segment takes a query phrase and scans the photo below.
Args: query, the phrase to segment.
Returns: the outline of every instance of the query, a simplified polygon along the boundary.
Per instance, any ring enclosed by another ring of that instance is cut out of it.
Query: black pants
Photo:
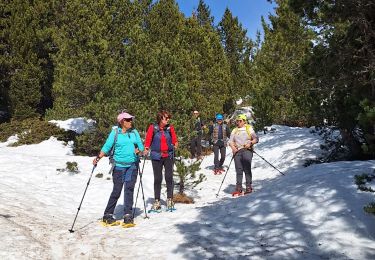
[[[200,135],[197,136],[191,139],[190,148],[191,158],[195,158],[197,155],[197,157],[201,156],[202,149],[201,142],[202,136]]]
[[[138,170],[138,166],[132,166],[134,167],[126,168],[122,170],[115,169],[112,174],[113,180],[113,189],[112,191],[104,213],[104,215],[113,214],[118,200],[121,194],[123,186],[124,188],[124,214],[132,214],[134,188],[136,183]],[[124,181],[123,175],[128,171],[132,171],[127,173],[131,175],[131,179],[128,181]]]
[[[226,151],[226,147],[224,145],[222,146],[217,145],[213,145],[214,159],[214,168],[217,169],[222,168],[223,165],[225,160]],[[220,161],[219,158],[219,151],[220,153]]]
[[[236,153],[234,158],[236,173],[236,184],[238,185],[242,185],[243,176],[243,172],[245,173],[246,185],[247,187],[251,185],[252,183],[252,177],[251,166],[253,154],[253,152],[249,150],[245,149],[241,149]]]
[[[173,179],[173,160],[168,157],[164,157],[166,158],[162,158],[159,160],[152,160],[152,164],[154,176],[154,198],[160,200],[161,189],[162,177],[162,171],[164,165],[165,173],[165,180],[167,187],[167,198],[173,198],[173,184],[174,186]]]

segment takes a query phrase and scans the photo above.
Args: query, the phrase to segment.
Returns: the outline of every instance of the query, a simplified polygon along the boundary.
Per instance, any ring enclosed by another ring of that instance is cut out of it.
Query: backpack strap
[[[251,132],[252,128],[251,125],[247,124],[246,124],[245,128],[246,126],[246,131],[251,141],[252,137]]]
[[[158,124],[157,123],[153,123],[153,135],[152,139],[154,139],[153,138],[155,134],[155,133],[160,132],[160,128]],[[170,134],[171,134],[170,129],[170,125],[168,124],[167,128],[164,129],[164,131],[168,131],[169,133]],[[150,141],[152,142],[152,140]]]
[[[246,123],[245,128],[249,138],[252,139],[251,131],[252,129],[251,125],[247,124]],[[234,132],[232,133],[237,134],[239,130],[238,131],[238,127],[237,127],[233,130]]]
[[[119,127],[115,126],[112,128],[115,132],[114,141],[112,146],[110,150],[108,155],[110,164],[113,164],[114,166],[114,161],[113,157],[115,152],[115,145],[117,141],[118,135],[118,128]]]

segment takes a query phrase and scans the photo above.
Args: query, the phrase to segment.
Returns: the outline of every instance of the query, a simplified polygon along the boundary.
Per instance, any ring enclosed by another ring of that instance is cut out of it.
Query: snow
[[[62,128],[66,130],[71,130],[76,132],[80,134],[81,133],[86,129],[94,125],[95,121],[91,119],[79,118],[75,118],[73,119],[69,119],[64,121],[54,120],[50,120],[49,122],[53,123]]]
[[[16,141],[16,137],[12,137],[5,143],[0,143],[0,234],[1,238],[0,259],[210,259],[375,259],[375,217],[364,212],[363,207],[374,200],[374,193],[359,191],[354,182],[354,174],[374,173],[375,161],[336,162],[303,167],[304,160],[319,156],[320,135],[310,133],[310,129],[271,126],[277,130],[272,134],[260,135],[260,142],[256,147],[256,152],[286,175],[281,174],[258,156],[254,154],[253,167],[254,192],[246,197],[232,198],[230,194],[234,189],[235,179],[234,162],[230,165],[219,196],[215,196],[225,175],[212,175],[213,154],[204,158],[200,172],[205,174],[207,179],[196,187],[195,192],[191,191],[196,203],[189,205],[176,204],[177,211],[148,214],[149,218],[145,218],[141,191],[138,198],[134,228],[124,229],[120,227],[102,227],[99,223],[112,188],[112,183],[108,176],[109,165],[107,159],[101,160],[90,179],[93,168],[92,157],[74,156],[70,145],[66,145],[52,137],[39,144],[10,147],[6,145]],[[143,180],[146,204],[149,209],[153,199],[153,179],[151,162],[146,159]],[[60,127],[82,131],[85,126],[72,120],[57,122]],[[68,161],[78,163],[79,173],[73,174],[56,170],[65,168]],[[69,232],[86,187],[87,191],[74,226],[75,233]],[[121,197],[114,213],[120,219],[123,206],[123,200]],[[225,165],[228,166],[232,155],[228,149]],[[162,203],[166,198],[166,190],[163,186]],[[95,177],[97,173],[103,173],[103,178]],[[135,193],[139,187],[137,182]]]

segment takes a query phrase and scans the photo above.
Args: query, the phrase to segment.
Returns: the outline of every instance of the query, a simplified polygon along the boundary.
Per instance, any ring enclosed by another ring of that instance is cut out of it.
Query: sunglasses
[[[127,118],[123,119],[124,121],[128,122],[132,122],[132,118]]]
[[[237,123],[240,122],[244,121],[242,120],[236,120]]]

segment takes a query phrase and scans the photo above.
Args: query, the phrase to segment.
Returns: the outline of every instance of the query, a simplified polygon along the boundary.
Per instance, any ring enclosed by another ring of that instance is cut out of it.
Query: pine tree
[[[315,108],[316,116],[323,120],[322,115],[332,124],[337,125],[341,130],[344,142],[353,153],[353,158],[361,158],[360,141],[356,136],[358,134],[357,125],[362,128],[367,147],[374,147],[375,125],[374,117],[368,108],[374,107],[375,101],[375,86],[374,81],[375,55],[375,37],[373,30],[375,23],[375,6],[373,1],[367,0],[351,1],[347,0],[333,1],[309,1],[291,0],[291,5],[311,27],[316,28],[319,33],[319,37],[315,44],[311,58],[306,63],[306,74],[316,90],[316,99],[318,104]],[[375,149],[367,152],[373,158],[375,154]]]
[[[264,30],[264,41],[256,53],[253,63],[250,67],[251,81],[254,91],[255,98],[253,103],[256,109],[258,127],[264,125],[272,123],[278,123],[292,125],[306,125],[311,123],[311,118],[310,113],[306,104],[306,98],[308,91],[302,86],[306,86],[302,69],[302,65],[310,51],[313,34],[309,29],[301,25],[301,18],[290,9],[285,1],[277,1],[279,5],[276,10],[276,14],[269,16],[272,25],[267,25],[262,17],[262,21]]]
[[[197,161],[190,163],[182,161],[177,161],[175,162],[176,166],[176,172],[179,179],[179,194],[183,195],[187,187],[189,187],[193,188],[207,178],[202,174],[197,175],[197,171],[199,171],[201,162]]]
[[[211,15],[211,12],[209,7],[205,4],[203,0],[199,0],[199,2],[197,10],[197,19],[200,25],[202,26],[206,26],[213,27],[214,23],[214,19]]]
[[[247,50],[252,49],[252,43],[246,35],[246,30],[242,28],[242,26],[238,20],[238,18],[233,16],[230,10],[226,8],[222,19],[219,24],[218,29],[225,52],[229,62],[231,75],[231,80],[229,84],[229,92],[232,95],[226,101],[224,112],[231,112],[234,107],[234,101],[240,97],[246,96],[249,91],[248,87],[248,76],[244,65],[250,57],[248,55],[252,52]]]
[[[6,106],[12,117],[21,119],[43,115],[45,110],[52,105],[51,89],[53,70],[53,65],[50,57],[53,46],[51,36],[51,25],[54,19],[53,12],[53,4],[45,1],[7,1],[1,4],[1,13],[2,19],[1,24],[2,30],[1,43],[2,41],[1,52],[2,89],[5,99],[1,100],[3,107]]]

